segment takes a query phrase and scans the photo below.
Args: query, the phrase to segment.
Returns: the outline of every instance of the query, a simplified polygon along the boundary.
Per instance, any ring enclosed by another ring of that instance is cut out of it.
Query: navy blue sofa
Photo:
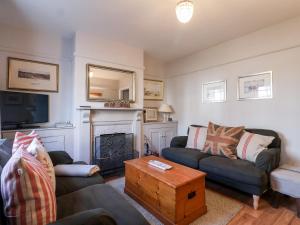
[[[255,163],[239,159],[235,160],[220,156],[215,156],[204,153],[197,149],[184,148],[186,147],[188,136],[179,136],[172,139],[170,147],[162,150],[162,156],[169,160],[207,173],[207,179],[209,179],[253,195],[254,201],[254,208],[258,208],[259,197],[270,188],[269,176],[272,170],[273,170],[279,166],[281,147],[281,140],[275,131],[262,129],[245,129],[249,132],[269,136],[274,136],[275,138],[268,148],[259,154]],[[196,124],[191,126],[197,126]]]

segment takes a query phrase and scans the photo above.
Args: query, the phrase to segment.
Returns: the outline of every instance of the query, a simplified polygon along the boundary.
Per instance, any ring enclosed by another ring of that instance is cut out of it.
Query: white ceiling
[[[178,0],[0,0],[0,23],[8,24],[13,26],[36,30],[44,30],[58,32],[64,35],[71,35],[78,30],[98,34],[106,38],[138,47],[144,48],[147,53],[165,62],[190,54],[197,51],[257,30],[262,28],[300,15],[300,0],[194,0],[195,4],[194,16],[189,24],[182,24],[177,21],[175,14],[175,6]]]

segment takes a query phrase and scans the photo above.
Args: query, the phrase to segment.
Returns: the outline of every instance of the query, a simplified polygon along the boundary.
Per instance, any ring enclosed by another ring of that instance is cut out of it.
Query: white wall
[[[11,28],[0,24],[0,90],[7,90],[7,57],[14,57],[26,59],[35,60],[59,64],[60,68],[59,75],[59,93],[41,92],[44,94],[48,94],[50,99],[49,110],[49,123],[40,125],[45,126],[50,126],[57,122],[72,120],[72,68],[71,41],[52,34],[33,32]]]
[[[165,81],[165,67],[163,62],[153,57],[148,54],[145,54],[144,57],[144,64],[145,68],[144,75],[145,79],[161,80]],[[144,103],[144,107],[159,107],[163,101],[155,101],[145,100]]]
[[[240,125],[244,125],[249,128],[259,128],[272,129],[278,132],[282,138],[283,142],[282,163],[289,162],[300,163],[300,153],[299,149],[300,143],[299,133],[300,121],[300,106],[299,102],[300,96],[300,65],[299,61],[300,57],[300,18],[297,18],[256,32],[202,51],[182,59],[177,60],[166,65],[167,83],[168,88],[167,96],[167,100],[175,109],[175,116],[179,123],[179,133],[183,135],[186,131],[189,124],[200,124],[205,125],[210,121],[230,126]],[[257,100],[237,101],[237,77],[241,76],[270,70],[273,71],[273,99],[267,100]],[[220,80],[227,79],[227,102],[223,103],[204,104],[201,102],[202,96],[201,83],[211,81]]]

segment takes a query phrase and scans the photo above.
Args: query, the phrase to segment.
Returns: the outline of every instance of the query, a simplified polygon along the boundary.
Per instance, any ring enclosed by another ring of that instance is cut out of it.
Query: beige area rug
[[[196,220],[190,225],[226,225],[240,210],[243,206],[243,204],[237,201],[222,195],[210,190],[206,190],[206,203],[208,208],[208,212],[204,215]],[[117,179],[110,181],[106,183],[109,184],[125,197],[140,213],[144,215],[144,217],[148,220],[151,225],[161,225],[163,224],[150,213],[135,201],[128,196],[128,195],[124,193],[125,177]]]

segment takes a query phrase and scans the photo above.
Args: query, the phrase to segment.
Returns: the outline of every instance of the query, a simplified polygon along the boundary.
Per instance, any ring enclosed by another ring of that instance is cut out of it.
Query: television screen
[[[48,116],[49,95],[24,93],[18,92],[0,91],[0,104],[1,118],[0,116],[1,121],[2,129],[13,126],[19,126],[24,124],[28,124],[43,123],[48,122],[49,119]]]

